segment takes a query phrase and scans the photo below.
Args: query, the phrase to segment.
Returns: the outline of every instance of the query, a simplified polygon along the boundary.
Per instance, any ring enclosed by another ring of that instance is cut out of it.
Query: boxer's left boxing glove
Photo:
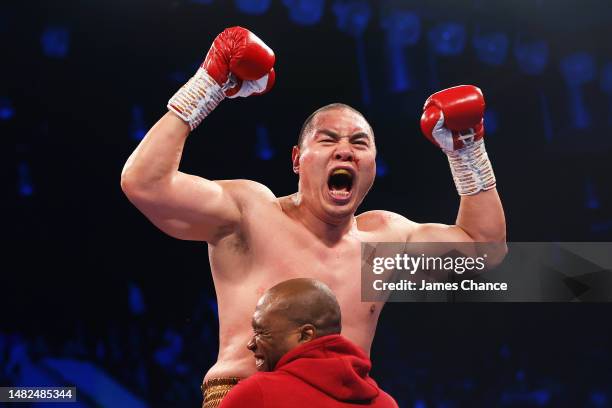
[[[199,124],[225,97],[234,98],[239,96],[243,97],[262,94],[271,89],[275,81],[275,73],[273,67],[275,60],[274,52],[260,39],[247,29],[240,27],[232,27],[226,29],[217,36],[207,54],[205,59],[196,73],[168,102],[168,108],[189,124],[191,130],[195,129]]]
[[[462,85],[443,90],[432,95],[426,100],[421,119],[421,129],[424,135],[433,143],[442,149],[447,155],[457,190],[460,195],[471,195],[494,188],[497,183],[484,144],[484,130],[483,121],[485,105],[483,94],[479,88],[469,85]]]

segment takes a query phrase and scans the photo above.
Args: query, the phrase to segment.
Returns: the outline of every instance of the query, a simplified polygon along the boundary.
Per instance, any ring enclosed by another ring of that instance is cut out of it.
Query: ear
[[[300,330],[300,337],[299,341],[300,343],[304,343],[312,341],[316,336],[316,328],[311,324],[307,324],[303,326],[302,326]]]
[[[293,170],[295,174],[299,174],[299,166],[300,150],[298,146],[296,145],[297,146],[293,146],[292,153],[292,158]]]

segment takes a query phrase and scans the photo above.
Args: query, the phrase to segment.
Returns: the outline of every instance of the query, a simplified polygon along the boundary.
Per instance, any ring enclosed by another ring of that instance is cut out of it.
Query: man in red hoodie
[[[332,291],[323,283],[313,279],[300,278],[284,281],[271,288],[259,299],[252,319],[253,335],[246,347],[254,353],[257,373],[238,383],[221,402],[218,408],[252,408],[311,407],[326,408],[353,407],[396,408],[397,404],[388,394],[381,390],[369,375],[371,362],[361,349],[341,335],[341,314],[339,305]]]

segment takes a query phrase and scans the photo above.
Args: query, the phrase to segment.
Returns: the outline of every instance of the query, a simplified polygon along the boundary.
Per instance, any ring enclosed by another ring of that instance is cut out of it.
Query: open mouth
[[[329,176],[327,184],[331,196],[334,201],[341,202],[346,202],[350,198],[352,189],[353,181],[353,174],[347,169],[340,168],[332,171]]]

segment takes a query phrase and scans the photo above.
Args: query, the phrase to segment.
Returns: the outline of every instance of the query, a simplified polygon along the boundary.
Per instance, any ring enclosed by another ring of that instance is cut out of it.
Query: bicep
[[[180,172],[179,172],[165,185],[141,200],[135,200],[134,204],[144,213],[151,222],[167,234],[176,238],[188,240],[210,241],[222,235],[232,232],[240,222],[241,212],[237,201],[231,191],[231,182],[217,182]]]
[[[415,224],[407,241],[414,242],[473,242],[473,239],[461,228],[455,225],[450,225],[435,223],[427,223],[423,224]]]
[[[461,227],[454,225],[448,225],[436,223],[417,223],[406,218],[396,213],[384,211],[370,212],[375,214],[374,220],[378,223],[386,225],[385,229],[388,233],[386,237],[389,240],[395,242],[473,242],[473,240]]]

